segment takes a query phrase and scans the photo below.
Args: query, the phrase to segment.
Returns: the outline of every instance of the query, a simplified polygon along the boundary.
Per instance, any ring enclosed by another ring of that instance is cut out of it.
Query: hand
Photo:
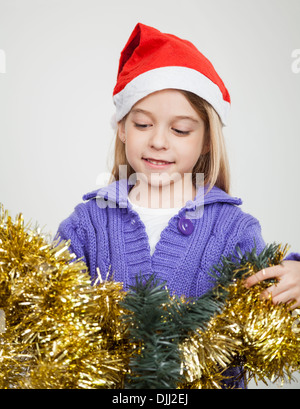
[[[288,303],[295,302],[291,305],[290,310],[300,306],[300,261],[296,261],[286,260],[275,266],[269,267],[256,273],[245,280],[245,286],[249,288],[258,283],[267,279],[277,278],[279,281],[262,292],[261,296],[267,299],[271,293],[272,297],[273,304],[285,303],[290,304]]]

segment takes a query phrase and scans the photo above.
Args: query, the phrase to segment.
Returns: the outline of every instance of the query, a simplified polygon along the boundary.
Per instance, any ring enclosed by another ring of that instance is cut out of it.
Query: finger
[[[283,291],[278,291],[278,289],[276,289],[275,285],[266,289],[260,294],[260,298],[263,299],[267,299],[271,296],[273,300],[273,297],[278,295]]]
[[[284,285],[283,281],[281,281],[281,282],[270,287],[263,291],[260,296],[261,299],[267,299],[271,297],[273,304],[277,305],[278,304],[290,304],[288,308],[290,310],[292,310],[299,307],[300,305],[300,301],[299,297],[295,291],[293,287],[292,290],[288,285]]]
[[[266,290],[260,295],[261,299],[268,299],[270,296],[274,305],[283,304],[283,303],[287,304],[289,310],[292,310],[299,307],[300,305],[300,300],[297,300],[292,297],[294,296],[291,292],[285,291],[281,292],[275,295],[274,294],[274,289],[273,292],[271,291],[272,287],[271,287],[267,290]]]
[[[273,299],[282,293],[290,290],[290,286],[289,286],[288,282],[284,281],[284,279],[283,279],[279,281],[281,282],[276,283],[273,285],[265,289],[261,294],[262,297],[264,298],[268,298],[270,295],[271,294]]]
[[[287,303],[288,307],[289,310],[293,310],[299,307],[300,305],[300,300],[293,300],[295,299],[291,300]]]
[[[284,304],[289,303],[294,301],[294,294],[290,291],[285,291],[273,297],[272,296],[272,300],[275,305],[280,304]]]
[[[255,274],[249,277],[245,280],[245,285],[248,289],[249,288],[258,283],[267,279],[278,277],[282,275],[284,266],[280,265],[276,265],[276,266],[269,267],[265,269],[261,270]]]
[[[289,311],[299,307],[300,305],[300,300],[297,300],[293,298],[292,297],[291,299],[289,294],[282,293],[278,296],[273,298],[272,301],[274,305],[282,304],[286,304]]]

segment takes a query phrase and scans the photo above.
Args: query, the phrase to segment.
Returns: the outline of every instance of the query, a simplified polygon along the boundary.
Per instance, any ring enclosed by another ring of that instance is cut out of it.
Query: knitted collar
[[[118,207],[123,208],[132,207],[128,201],[128,195],[132,185],[129,184],[127,179],[122,179],[112,183],[107,186],[88,193],[83,196],[83,200],[86,201],[92,199],[103,199],[117,205]],[[239,198],[230,196],[226,192],[215,186],[207,193],[208,187],[206,186],[198,189],[195,199],[187,201],[184,210],[193,211],[206,205],[219,202],[237,205],[241,205],[243,201]]]

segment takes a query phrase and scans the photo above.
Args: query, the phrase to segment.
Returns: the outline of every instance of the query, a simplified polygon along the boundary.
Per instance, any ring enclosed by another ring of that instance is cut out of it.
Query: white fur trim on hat
[[[116,107],[116,121],[119,122],[131,109],[139,100],[154,92],[165,89],[179,89],[192,92],[209,102],[220,116],[223,125],[226,125],[230,107],[230,103],[224,100],[220,88],[207,77],[199,72],[191,68],[176,66],[168,66],[155,69],[148,71],[136,77],[129,83],[125,87],[125,88],[113,97],[113,101]]]

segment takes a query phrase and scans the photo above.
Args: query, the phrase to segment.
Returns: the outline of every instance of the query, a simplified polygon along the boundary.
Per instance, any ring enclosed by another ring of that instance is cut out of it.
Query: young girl
[[[62,239],[71,240],[71,251],[86,262],[93,282],[97,277],[97,268],[105,279],[109,270],[116,281],[123,281],[125,290],[135,282],[135,276],[141,272],[147,278],[153,273],[167,284],[168,289],[180,296],[201,296],[214,285],[208,273],[211,267],[219,262],[222,255],[226,256],[234,252],[237,245],[243,252],[252,250],[255,245],[258,253],[265,247],[259,222],[255,218],[241,210],[242,201],[230,195],[229,169],[222,130],[227,118],[230,101],[230,96],[224,84],[212,65],[191,43],[142,24],[137,24],[121,54],[117,81],[113,96],[116,107],[117,132],[115,146],[115,160],[110,184],[106,187],[87,194],[83,198],[85,202],[78,205],[70,216],[60,224],[58,232]],[[300,254],[293,253],[279,266],[268,268],[248,279],[245,284],[249,287],[261,280],[273,277],[279,278],[279,284],[268,289],[272,294],[274,303],[295,301],[293,307],[300,306]],[[232,379],[230,386],[243,386],[242,381],[238,383]],[[239,373],[237,367],[231,375]]]

